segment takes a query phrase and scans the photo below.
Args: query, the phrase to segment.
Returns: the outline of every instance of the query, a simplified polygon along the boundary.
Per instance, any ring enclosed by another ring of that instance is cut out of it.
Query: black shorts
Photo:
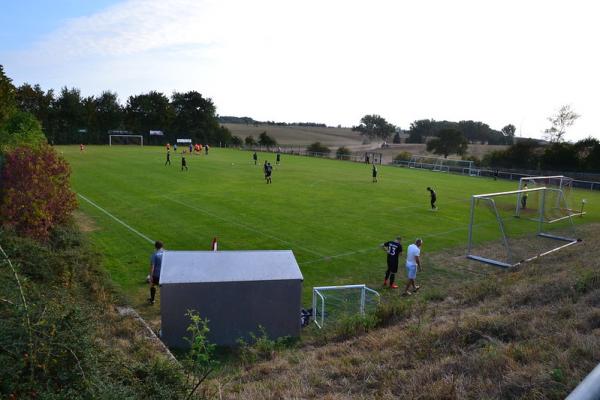
[[[387,260],[388,270],[391,271],[393,273],[397,273],[398,271],[398,262],[397,258],[396,260],[389,259]]]
[[[159,277],[152,276],[152,278],[151,279],[153,284],[159,284]]]

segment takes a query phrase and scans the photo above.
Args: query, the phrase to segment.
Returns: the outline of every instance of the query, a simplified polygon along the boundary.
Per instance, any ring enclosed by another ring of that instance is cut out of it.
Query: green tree
[[[248,135],[244,140],[245,145],[248,146],[254,146],[258,144],[252,135]]]
[[[361,135],[366,137],[370,139],[379,139],[386,140],[394,133],[395,129],[394,125],[390,124],[382,117],[378,115],[372,114],[374,115],[365,115],[361,120],[361,124],[352,128],[353,131],[358,131]]]
[[[63,87],[58,97],[52,106],[54,110],[53,115],[52,130],[48,132],[50,140],[54,143],[60,144],[75,143],[79,141],[79,135],[78,130],[82,128],[86,128],[86,113],[81,94],[79,89]]]
[[[406,143],[424,143],[426,137],[435,135],[435,121],[433,120],[423,119],[425,120],[417,120],[411,123],[409,130],[409,136],[406,141]]]
[[[600,142],[595,138],[591,137],[587,137],[579,141],[574,144],[574,148],[577,155],[579,166],[581,169],[588,170],[600,171]]]
[[[577,150],[573,144],[560,142],[555,142],[546,147],[542,155],[541,160],[542,168],[548,169],[575,170],[578,166]]]
[[[172,103],[175,114],[175,118],[173,126],[176,133],[190,135],[193,140],[215,145],[221,142],[229,143],[231,136],[224,138],[222,136],[226,131],[222,130],[216,114],[216,108],[211,99],[203,97],[199,92],[193,91],[182,93],[175,92],[172,97]]]
[[[452,128],[439,131],[437,138],[430,140],[427,144],[427,151],[431,151],[435,154],[443,155],[446,159],[449,154],[455,154],[462,155],[466,153],[468,146],[467,140],[461,132]]]
[[[95,98],[93,102],[94,110],[94,119],[93,124],[90,124],[91,133],[95,136],[94,143],[105,143],[107,139],[107,132],[110,130],[120,130],[124,128],[125,114],[123,107],[119,104],[117,94],[109,91],[104,91],[100,96]]]
[[[352,154],[351,150],[343,146],[341,147],[339,147],[336,151],[336,158],[339,159],[349,159],[349,158]]]
[[[514,125],[510,124],[508,124],[501,129],[501,131],[505,137],[510,138],[514,138],[516,130],[516,128]]]
[[[161,130],[169,133],[169,129],[172,125],[175,118],[175,112],[168,98],[162,93],[155,91],[150,91],[149,93],[132,96],[129,97],[125,109],[125,125],[127,129],[137,134],[148,135],[150,130]],[[177,133],[183,133],[187,134],[191,133],[183,128]]]
[[[277,144],[276,140],[268,135],[266,131],[264,131],[259,135],[259,139],[258,143],[262,146],[270,147],[274,146],[278,145]]]
[[[313,143],[307,147],[307,152],[311,153],[314,155],[326,155],[330,153],[331,151],[328,147],[323,145],[319,142],[315,142]]]
[[[238,136],[232,136],[231,144],[234,146],[241,146],[243,144],[243,140]]]
[[[16,89],[16,99],[19,110],[33,114],[40,122],[43,130],[46,135],[49,136],[52,126],[52,118],[54,98],[54,91],[51,89],[46,92],[37,84],[33,86],[27,83],[24,83]]]
[[[564,105],[553,115],[548,118],[551,123],[551,127],[545,130],[545,137],[548,141],[553,142],[560,142],[564,141],[564,136],[566,133],[567,128],[571,127],[580,116],[572,110],[570,105]]]
[[[16,110],[15,88],[12,83],[11,79],[5,75],[2,64],[0,67],[0,125],[2,125]]]
[[[42,131],[41,123],[31,114],[26,112],[17,111],[11,115],[5,123],[0,128],[0,149],[3,153],[15,147],[22,146],[37,147],[42,144],[46,143],[46,139]]]

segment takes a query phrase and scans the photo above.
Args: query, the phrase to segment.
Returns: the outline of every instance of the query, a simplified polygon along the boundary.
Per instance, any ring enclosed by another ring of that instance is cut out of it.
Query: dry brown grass
[[[343,146],[356,146],[362,144],[362,139],[358,132],[353,131],[349,128],[330,128],[312,127],[290,126],[281,126],[262,124],[256,126],[252,125],[238,124],[224,124],[233,134],[243,139],[251,134],[257,140],[261,133],[266,131],[269,136],[273,137],[276,141],[282,145],[293,145],[306,146],[314,142],[320,142],[326,146],[332,147],[334,151],[336,147]]]
[[[471,283],[451,288],[443,301],[425,301],[424,297],[413,304],[411,315],[392,325],[343,342],[309,346],[280,353],[271,361],[240,369],[234,373],[214,379],[211,384],[220,386],[222,398],[231,399],[389,399],[400,398],[423,399],[563,399],[595,365],[600,357],[600,251],[593,240],[600,231],[600,224],[583,227],[581,234],[587,241],[509,272],[492,272]],[[451,254],[445,260],[459,259]]]
[[[369,150],[383,153],[383,163],[391,163],[394,157],[402,152],[408,152],[412,154],[427,155],[433,155],[426,151],[426,144],[390,144],[389,148],[381,149],[381,141],[374,141],[368,144],[362,144],[363,139],[358,133],[348,128],[330,128],[291,126],[281,126],[262,124],[256,126],[241,124],[224,124],[233,134],[243,139],[251,134],[257,141],[260,134],[265,131],[282,145],[300,146],[304,147],[318,141],[334,150],[341,146],[345,146],[357,154]],[[509,146],[499,145],[489,145],[473,144],[469,146],[468,154],[480,158],[489,152],[505,149]]]

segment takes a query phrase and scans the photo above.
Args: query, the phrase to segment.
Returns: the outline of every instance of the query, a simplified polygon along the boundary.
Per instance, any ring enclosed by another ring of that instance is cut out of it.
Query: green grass
[[[417,237],[424,238],[423,257],[426,266],[428,253],[466,244],[470,194],[514,190],[518,183],[382,166],[378,183],[371,183],[371,166],[357,163],[283,155],[281,166],[275,166],[272,186],[264,183],[261,165],[253,166],[250,152],[213,148],[208,156],[188,156],[189,172],[181,172],[179,155],[173,155],[173,166],[164,166],[165,149],[156,147],[116,147],[90,146],[81,154],[77,146],[58,147],[73,167],[72,182],[74,190],[153,240],[161,239],[169,250],[208,250],[213,236],[219,237],[219,250],[262,249],[292,249],[304,275],[305,304],[313,286],[364,283],[379,287],[385,268],[385,255],[378,245],[401,234],[405,247]],[[95,228],[89,234],[94,244],[105,256],[105,264],[112,278],[134,304],[140,304],[146,296],[145,278],[153,245],[80,198],[80,209],[94,221]],[[589,192],[573,192],[576,205],[583,196],[588,199],[586,221],[597,220],[600,196]],[[427,280],[429,275],[461,279],[461,273],[437,264],[419,279]],[[433,186],[438,194],[438,212],[430,212],[427,186]],[[259,154],[259,165],[265,158],[274,163],[274,154]],[[493,236],[497,228],[493,223],[488,233]],[[487,236],[484,229],[480,240]]]

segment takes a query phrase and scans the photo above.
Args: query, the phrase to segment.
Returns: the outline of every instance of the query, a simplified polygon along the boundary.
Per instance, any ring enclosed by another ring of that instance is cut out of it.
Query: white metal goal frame
[[[569,195],[572,189],[573,179],[562,175],[555,175],[553,176],[535,176],[521,177],[519,180],[519,185],[518,190],[522,190],[525,185],[529,186],[540,187],[549,187],[550,184],[553,184],[554,188],[563,191],[563,197],[566,209],[570,216],[581,216],[585,214],[584,210],[578,211],[572,209],[569,204]],[[516,202],[515,215],[520,217],[521,213],[521,195],[519,195]],[[567,217],[566,216],[561,218],[548,221],[550,223],[556,222]],[[559,207],[558,201],[560,201],[560,197],[557,197],[557,202],[556,207]]]
[[[112,141],[113,137],[118,137],[135,138],[139,138],[140,140],[140,144],[143,148],[143,136],[141,135],[136,135],[118,134],[110,134],[109,137],[109,146],[112,146]]]
[[[355,289],[360,290],[360,298],[359,311],[361,315],[365,315],[366,297],[367,293],[373,294],[377,299],[378,303],[380,300],[380,294],[376,291],[368,287],[364,284],[359,284],[355,285],[325,286],[317,287],[313,287],[312,308],[313,312],[312,316],[315,323],[320,329],[325,325],[326,305],[325,297],[322,292],[327,291],[334,291],[350,289]]]
[[[413,155],[406,165],[410,168],[415,168],[428,169],[437,172],[450,172],[452,171],[473,176],[472,172],[474,168],[474,164],[473,161],[467,160],[459,160],[440,157],[435,157],[423,155]]]
[[[578,243],[580,239],[551,234],[544,231],[544,224],[550,223],[544,219],[546,193],[550,191],[558,194],[558,197],[564,199],[563,193],[560,189],[552,188],[541,187],[537,188],[475,195],[472,195],[471,200],[470,219],[469,223],[467,253],[467,258],[488,264],[504,268],[515,267],[523,263],[528,262]],[[473,254],[473,236],[474,218],[476,203],[479,200],[488,201],[494,211],[495,215],[502,238],[503,245],[509,257],[512,251],[509,245],[506,231],[504,223],[498,211],[494,197],[516,194],[519,198],[522,193],[541,192],[540,205],[538,209],[536,221],[538,222],[536,235],[548,239],[554,240],[563,243],[549,250],[541,252],[513,263],[504,262],[490,258]],[[564,219],[568,220],[570,226],[574,228],[572,217],[569,213]]]

